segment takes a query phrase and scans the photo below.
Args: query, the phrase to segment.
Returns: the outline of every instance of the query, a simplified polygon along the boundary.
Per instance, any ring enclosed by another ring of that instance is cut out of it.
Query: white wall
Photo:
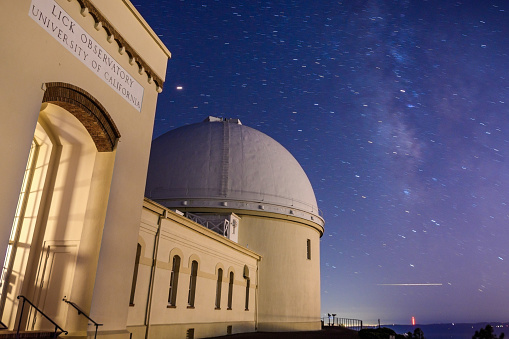
[[[172,333],[177,337],[185,337],[185,331],[189,328],[195,328],[195,337],[221,335],[225,335],[227,326],[231,324],[234,333],[255,330],[256,320],[256,295],[257,283],[256,274],[260,257],[255,253],[167,209],[166,216],[161,219],[161,235],[159,239],[150,313],[150,336],[157,338]],[[139,241],[143,248],[143,257],[140,261],[134,306],[129,308],[129,330],[133,332],[134,339],[145,335],[145,316],[150,279],[151,257],[155,242],[159,216],[163,211],[147,200],[142,215]],[[181,260],[176,307],[168,307],[169,285],[173,256],[179,255]],[[193,259],[199,263],[194,308],[187,308],[190,268]],[[250,306],[248,312],[244,308],[246,281],[243,277],[244,266],[248,267],[251,273],[250,296]],[[215,309],[217,274],[218,267],[223,269],[221,304],[220,309]],[[231,310],[227,310],[229,271],[234,271],[233,305]]]

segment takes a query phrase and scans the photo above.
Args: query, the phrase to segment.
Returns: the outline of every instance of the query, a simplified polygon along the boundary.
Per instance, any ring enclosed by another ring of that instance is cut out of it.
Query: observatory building
[[[169,51],[129,1],[78,0],[7,0],[0,11],[0,40],[4,45],[0,53],[2,112],[0,158],[0,254],[3,264],[0,281],[0,319],[7,334],[22,330],[22,336],[43,338],[60,331],[73,338],[143,339],[156,338],[199,338],[251,331],[295,331],[320,329],[320,267],[319,242],[324,226],[310,182],[295,158],[274,139],[235,120],[209,117],[205,121],[175,129],[151,141],[158,94],[163,90]]]
[[[187,278],[182,279],[185,283],[177,293],[177,301],[167,301],[170,307],[161,313],[161,319],[182,318],[194,325],[197,332],[200,327],[207,328],[206,332],[225,333],[224,329],[233,327],[233,331],[287,331],[320,329],[320,281],[319,240],[323,232],[323,220],[318,211],[313,190],[305,173],[293,156],[275,140],[261,132],[241,124],[238,119],[224,119],[209,117],[203,122],[178,128],[155,139],[152,144],[145,195],[149,199],[171,210],[184,215],[228,238],[219,248],[212,247],[208,250],[203,233],[182,232],[185,236],[173,235],[174,239],[164,240],[166,250],[159,249],[159,260],[169,263],[180,262],[179,279],[183,268],[192,273],[192,256],[197,255],[198,278],[201,294],[194,297],[193,311],[189,310]],[[160,293],[164,295],[169,280],[174,276],[175,266],[166,275],[166,284]],[[228,291],[223,298],[220,294],[222,283]],[[142,235],[144,242],[154,242],[147,234]],[[173,321],[164,326],[170,328],[176,326]],[[232,289],[236,305],[232,306]],[[182,301],[178,300],[179,293],[184,294]]]

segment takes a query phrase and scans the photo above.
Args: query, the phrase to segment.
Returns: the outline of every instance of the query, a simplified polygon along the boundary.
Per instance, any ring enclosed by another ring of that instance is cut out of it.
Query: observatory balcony
[[[228,215],[206,214],[195,214],[187,212],[186,211],[185,216],[191,220],[233,241],[238,243],[238,228],[240,219],[236,214],[232,213]]]

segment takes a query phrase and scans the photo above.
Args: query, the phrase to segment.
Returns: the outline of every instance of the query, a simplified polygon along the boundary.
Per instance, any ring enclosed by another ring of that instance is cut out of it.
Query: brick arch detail
[[[63,108],[75,116],[83,125],[87,130],[95,144],[98,152],[109,152],[114,150],[118,141],[120,134],[114,122],[104,107],[94,97],[84,90],[76,86],[67,83],[57,82],[45,83],[46,89],[43,99],[43,103],[50,103]]]

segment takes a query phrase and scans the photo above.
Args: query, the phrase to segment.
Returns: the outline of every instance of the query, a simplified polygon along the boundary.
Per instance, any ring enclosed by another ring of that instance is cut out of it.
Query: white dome
[[[292,155],[279,143],[265,134],[252,128],[241,125],[237,119],[222,119],[210,117],[203,122],[181,127],[166,133],[152,141],[146,189],[147,197],[169,208],[216,208],[243,210],[256,210],[293,216],[312,221],[323,227],[324,222],[318,211],[316,200],[312,187],[303,169]]]

